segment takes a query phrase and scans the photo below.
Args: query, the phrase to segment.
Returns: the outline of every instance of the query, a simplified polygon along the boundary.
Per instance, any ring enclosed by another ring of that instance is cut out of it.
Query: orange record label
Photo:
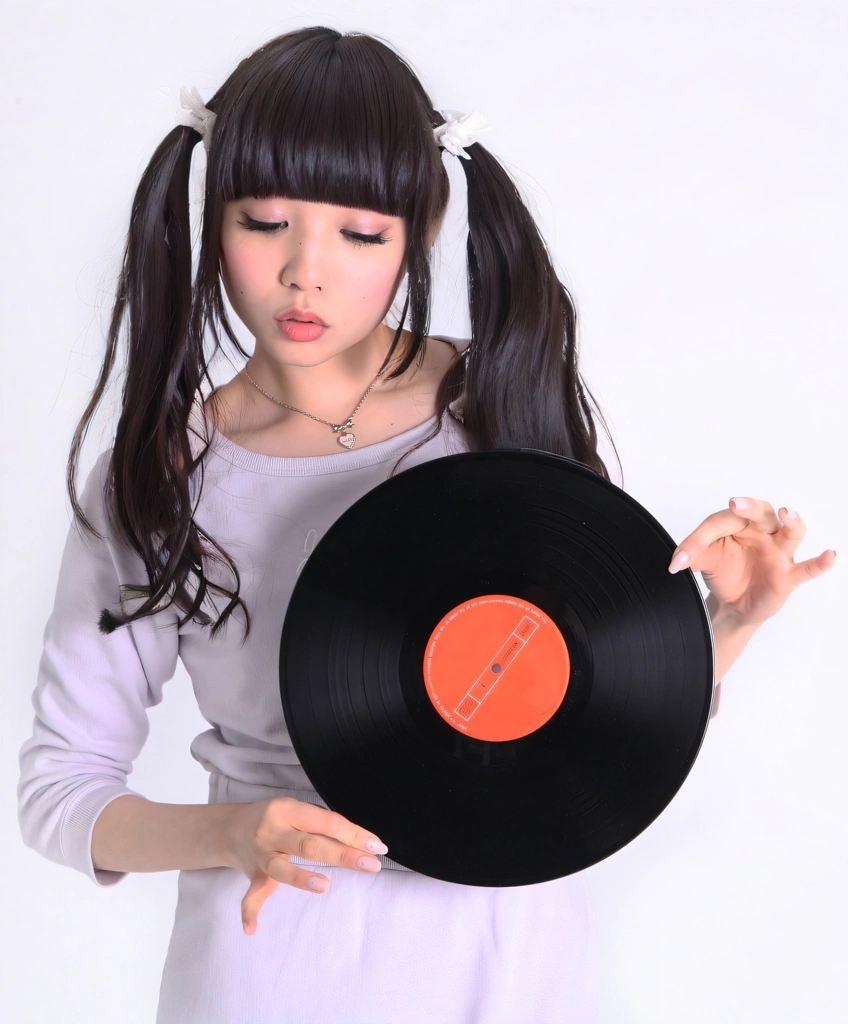
[[[426,648],[423,670],[428,696],[440,716],[458,731],[482,740],[507,741],[530,734],[546,723],[561,705],[569,681],[570,661],[567,646],[559,629],[536,604],[507,595],[492,594],[479,596],[449,610],[432,631]]]

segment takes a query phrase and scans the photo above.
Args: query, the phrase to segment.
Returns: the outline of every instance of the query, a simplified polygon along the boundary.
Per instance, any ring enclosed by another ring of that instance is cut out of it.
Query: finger
[[[347,846],[370,853],[386,854],[388,847],[373,833],[355,824],[341,814],[316,805],[298,801],[292,801],[292,805],[288,810],[288,823],[297,830],[328,836]]]
[[[692,567],[702,553],[717,540],[742,531],[748,524],[747,520],[737,515],[729,508],[710,515],[674,549],[668,568],[670,573],[674,573],[686,567]]]
[[[674,573],[685,567],[690,567],[697,571],[709,571],[710,566],[702,562],[701,555],[717,540],[740,533],[749,526],[768,534],[774,534],[783,526],[770,503],[753,498],[739,497],[730,499],[728,508],[709,516],[687,537],[680,543],[673,553],[668,568],[669,572]]]
[[[251,882],[241,904],[243,928],[246,934],[250,935],[254,933],[257,927],[259,910],[265,901],[278,887],[280,882],[263,872],[258,872]]]
[[[833,567],[836,559],[836,550],[829,549],[818,556],[793,565],[790,578],[793,586],[797,586],[809,579],[818,577]]]
[[[253,935],[258,925],[258,915],[266,899],[276,891],[280,884],[285,884],[314,893],[322,893],[328,891],[330,883],[327,877],[293,865],[284,854],[270,859],[267,867],[269,873],[258,871],[242,900],[241,907],[243,928],[247,935]]]
[[[283,839],[286,849],[307,860],[323,862],[355,870],[375,872],[381,870],[382,864],[375,855],[363,854],[361,848],[350,847],[335,839],[322,834],[292,831]]]
[[[750,524],[766,533],[772,534],[777,532],[782,526],[771,503],[747,497],[730,498],[729,506],[737,515],[748,520]]]
[[[316,893],[322,893],[328,891],[330,884],[329,879],[324,875],[319,874],[308,868],[299,867],[291,863],[288,854],[280,853],[270,858],[266,866],[266,872],[274,881]]]
[[[789,508],[781,507],[778,511],[778,516],[782,524],[782,528],[775,537],[775,542],[787,555],[793,555],[806,533],[806,527],[798,513]]]

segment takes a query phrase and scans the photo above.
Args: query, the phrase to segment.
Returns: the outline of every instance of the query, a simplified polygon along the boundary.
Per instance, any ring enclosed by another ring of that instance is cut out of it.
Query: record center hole
[[[491,670],[496,673],[500,671],[502,669],[501,668],[500,664],[496,663],[492,665]]]

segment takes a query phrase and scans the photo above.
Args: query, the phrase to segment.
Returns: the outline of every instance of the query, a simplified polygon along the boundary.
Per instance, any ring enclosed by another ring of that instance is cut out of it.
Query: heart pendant
[[[346,432],[338,437],[339,443],[347,449],[351,449],[355,443],[356,439],[354,433]]]

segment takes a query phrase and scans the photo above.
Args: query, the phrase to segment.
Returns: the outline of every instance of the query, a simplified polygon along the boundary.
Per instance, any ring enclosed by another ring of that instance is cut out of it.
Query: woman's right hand
[[[386,854],[388,848],[372,833],[356,825],[337,812],[289,797],[277,797],[262,801],[231,805],[233,813],[226,838],[231,866],[240,867],[251,882],[241,904],[244,932],[249,935],[255,933],[260,908],[281,883],[318,893],[327,891],[330,879],[290,863],[289,857],[293,855],[363,871],[380,871],[381,863],[372,853]]]

